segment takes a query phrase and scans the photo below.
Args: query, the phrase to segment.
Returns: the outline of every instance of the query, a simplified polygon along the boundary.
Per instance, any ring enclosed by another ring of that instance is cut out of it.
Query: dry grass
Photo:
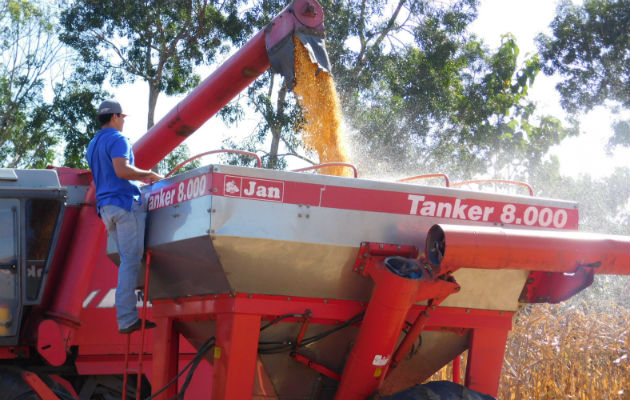
[[[612,303],[607,307],[605,312],[596,312],[595,308],[584,303],[568,306],[549,305],[545,304],[529,306],[519,314],[509,335],[498,396],[500,400],[546,400],[559,399],[596,400],[630,400],[630,310]],[[437,372],[430,380],[451,380],[452,368],[449,364]],[[465,357],[463,357],[461,377],[465,376]]]
[[[535,305],[521,312],[515,321],[513,330],[509,336],[499,394],[499,399],[630,399],[630,311],[613,303],[609,305],[606,312],[597,312],[586,303],[571,306]]]

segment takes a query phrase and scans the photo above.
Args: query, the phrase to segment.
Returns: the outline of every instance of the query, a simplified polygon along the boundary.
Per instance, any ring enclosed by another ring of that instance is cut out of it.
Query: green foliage
[[[630,68],[630,0],[587,0],[578,6],[566,0],[559,4],[556,16],[551,24],[552,36],[540,35],[537,39],[544,65],[543,70],[547,75],[556,74],[562,76],[562,81],[555,86],[561,96],[561,104],[568,112],[573,113],[588,111],[599,105],[614,106],[630,109]],[[625,129],[619,129],[619,124],[627,126],[630,121],[619,121],[614,125],[614,134],[609,143],[610,148],[617,145],[630,146],[630,136]]]
[[[401,171],[440,171],[464,178],[493,169],[497,172],[513,174],[539,163],[548,149],[577,130],[564,128],[559,120],[550,116],[535,117],[535,105],[527,100],[527,94],[541,67],[536,54],[518,65],[519,48],[513,35],[505,35],[500,47],[493,54],[473,35],[466,29],[476,16],[476,1],[451,2],[446,5],[420,1],[399,2],[409,15],[404,24],[396,25],[397,9],[387,15],[373,9],[374,15],[361,3],[340,12],[340,5],[335,2],[327,25],[329,35],[337,38],[338,42],[329,45],[336,80],[343,102],[344,113],[356,131],[354,142],[360,170],[370,173],[383,173]],[[412,44],[404,40],[407,32],[412,34]],[[361,46],[353,45],[357,39]]]
[[[109,75],[110,82],[116,85],[131,82],[140,78],[149,84],[149,111],[147,127],[152,127],[155,106],[159,93],[164,92],[169,95],[184,93],[195,87],[199,82],[199,78],[194,72],[194,66],[211,63],[217,53],[226,49],[223,40],[239,38],[243,27],[237,17],[237,0],[223,2],[199,0],[195,1],[181,0],[145,2],[131,2],[119,0],[96,1],[84,0],[73,2],[63,11],[61,20],[64,30],[60,36],[62,41],[78,51],[84,61],[90,65],[101,65]]]
[[[172,171],[181,163],[185,162],[191,157],[187,146],[181,145],[177,147],[162,160],[159,164],[159,169],[158,173],[165,176]],[[194,160],[187,163],[172,174],[176,175],[199,167],[201,164],[198,160]]]
[[[56,38],[56,26],[57,10],[51,6],[40,6],[25,0],[0,1],[0,8],[3,12],[0,18],[0,52],[2,59],[0,66],[0,153],[1,165],[7,167],[18,167],[43,168],[53,163],[58,156],[57,149],[63,145],[63,165],[85,169],[84,152],[91,135],[97,130],[96,111],[93,104],[103,98],[100,88],[103,78],[96,68],[82,69]],[[50,103],[46,102],[44,96],[48,79],[57,82],[53,88],[54,97]]]
[[[60,50],[46,9],[40,8],[25,0],[5,0],[0,2],[0,164],[4,167],[42,167],[53,161],[54,155],[54,147],[58,140],[49,132],[50,124],[48,117],[48,109],[43,100],[44,74],[48,73],[52,64],[56,61]]]
[[[355,159],[363,173],[409,170],[416,171],[446,171],[465,178],[492,167],[500,171],[507,169],[526,170],[540,161],[548,148],[577,130],[564,128],[559,120],[549,116],[535,117],[535,106],[527,100],[527,93],[540,69],[540,62],[536,55],[517,66],[519,50],[514,37],[506,35],[499,49],[491,54],[479,40],[467,31],[467,27],[476,17],[476,0],[468,0],[440,3],[418,0],[392,2],[379,0],[342,2],[322,0],[326,23],[327,47],[346,122],[356,131],[353,136]],[[249,148],[265,143],[271,135],[271,150],[263,157],[269,157],[269,166],[276,167],[277,143],[281,142],[291,155],[305,158],[299,139],[294,133],[303,117],[293,98],[286,97],[271,75],[266,75],[248,88],[248,102],[261,117],[255,133],[245,141]],[[274,2],[266,2],[248,10],[247,19],[259,27],[282,6]]]
[[[614,133],[609,140],[607,144],[607,152],[611,153],[614,148],[619,145],[624,146],[630,146],[630,121],[616,121],[613,125],[613,129]]]
[[[580,229],[585,231],[625,235],[630,235],[630,184],[630,168],[616,168],[611,175],[601,178],[594,178],[589,175],[582,175],[577,178],[566,177],[559,174],[557,160],[552,160],[537,170],[531,171],[530,180],[535,189],[537,196],[557,198],[576,201],[579,203],[580,217]]]
[[[49,112],[49,116],[54,124],[52,130],[56,133],[56,137],[63,139],[64,145],[63,152],[64,166],[69,167],[87,169],[88,167],[85,155],[87,147],[91,139],[101,127],[98,118],[96,106],[106,98],[111,97],[100,90],[100,85],[89,85],[85,80],[79,81],[80,76],[74,76],[73,79],[69,79],[55,86],[55,96]]]
[[[565,0],[559,4],[556,16],[550,25],[554,36],[539,35],[538,41],[544,65],[544,71],[549,74],[558,73],[564,78],[557,88],[562,97],[562,104],[568,111],[589,110],[608,101],[617,102],[630,109],[630,92],[627,87],[630,82],[630,71],[627,67],[630,63],[630,32],[628,28],[630,21],[630,0],[587,0],[579,6]]]

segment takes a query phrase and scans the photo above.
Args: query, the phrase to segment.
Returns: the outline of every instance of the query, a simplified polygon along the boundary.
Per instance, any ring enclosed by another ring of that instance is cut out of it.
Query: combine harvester
[[[0,189],[0,399],[86,399],[141,398],[172,399],[185,390],[185,399],[241,400],[248,399],[332,399],[347,400],[386,397],[418,384],[452,361],[454,382],[459,383],[460,355],[467,350],[465,387],[496,397],[507,337],[520,303],[560,302],[592,284],[594,274],[630,274],[630,238],[578,233],[578,211],[576,202],[468,191],[449,187],[436,187],[211,164],[165,180],[143,189],[149,210],[145,283],[151,307],[142,309],[159,325],[154,330],[126,335],[117,334],[113,298],[116,281],[116,249],[106,246],[106,232],[95,211],[90,172],[63,168],[43,170],[0,170]],[[135,144],[136,165],[150,169],[271,65],[291,79],[293,74],[293,35],[297,35],[323,70],[330,70],[323,44],[322,8],[313,0],[296,0]]]

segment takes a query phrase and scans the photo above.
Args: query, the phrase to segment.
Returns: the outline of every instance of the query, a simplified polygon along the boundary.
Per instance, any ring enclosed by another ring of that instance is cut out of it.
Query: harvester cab
[[[0,169],[0,345],[16,345],[19,340],[21,320],[25,306],[37,305],[41,303],[45,285],[65,207],[66,191],[60,184],[56,172],[51,170],[30,170]]]

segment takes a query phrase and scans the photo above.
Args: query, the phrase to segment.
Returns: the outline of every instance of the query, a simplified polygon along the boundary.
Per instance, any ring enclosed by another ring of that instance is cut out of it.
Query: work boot
[[[119,328],[119,333],[124,334],[130,334],[133,332],[141,329],[142,321],[141,319],[138,319],[130,326],[126,328],[120,329]],[[145,323],[145,329],[151,329],[156,327],[156,325],[153,321],[146,320]]]

